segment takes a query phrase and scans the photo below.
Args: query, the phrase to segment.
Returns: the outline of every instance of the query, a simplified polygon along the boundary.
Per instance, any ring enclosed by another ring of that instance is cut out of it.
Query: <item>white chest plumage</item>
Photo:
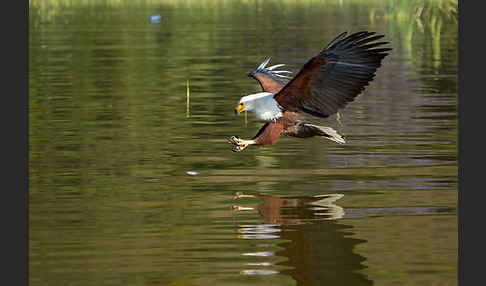
[[[247,106],[249,110],[254,112],[257,119],[265,121],[273,121],[277,119],[282,116],[282,111],[279,106],[277,102],[273,97],[274,93],[263,92],[261,93],[255,94],[244,97],[245,101],[247,101]]]
[[[258,101],[257,102],[254,112],[255,112],[257,118],[264,121],[272,121],[282,116],[282,112],[278,105],[278,104],[273,98],[273,94],[270,95],[262,98]]]

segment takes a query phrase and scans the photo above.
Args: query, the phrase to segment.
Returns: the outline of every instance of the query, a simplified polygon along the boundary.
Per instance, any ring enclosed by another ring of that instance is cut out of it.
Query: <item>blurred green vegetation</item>
[[[29,12],[39,14],[43,22],[51,22],[60,14],[64,13],[65,9],[75,7],[80,8],[94,6],[100,6],[116,8],[131,7],[137,7],[141,5],[170,6],[176,8],[184,7],[193,9],[202,8],[212,8],[217,9],[223,5],[225,13],[231,14],[245,6],[261,7],[265,5],[279,6],[283,9],[295,7],[299,9],[306,7],[310,8],[321,7],[325,9],[337,9],[345,7],[366,5],[370,23],[380,22],[382,18],[388,23],[391,37],[399,35],[403,45],[407,47],[407,50],[411,51],[416,37],[428,36],[433,44],[434,59],[440,60],[440,36],[443,31],[444,21],[458,21],[458,0],[391,0],[387,1],[375,0],[310,0],[306,1],[288,0],[239,0],[229,1],[207,0],[88,0],[29,0]]]

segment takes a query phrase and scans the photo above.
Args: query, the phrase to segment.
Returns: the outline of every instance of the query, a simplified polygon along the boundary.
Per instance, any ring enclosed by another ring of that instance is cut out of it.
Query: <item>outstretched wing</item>
[[[253,78],[258,81],[264,92],[269,92],[274,93],[280,91],[290,80],[292,78],[283,74],[291,74],[291,71],[281,70],[274,70],[285,65],[286,64],[281,64],[275,65],[268,67],[266,67],[270,61],[270,58],[268,58],[259,65],[255,71],[249,73],[248,76]]]
[[[312,115],[325,118],[335,113],[344,107],[363,91],[375,75],[377,68],[381,66],[381,62],[391,48],[376,48],[389,42],[373,42],[385,36],[381,35],[374,36],[374,32],[363,31],[355,33],[346,37],[346,32],[339,35],[320,53],[308,61],[295,77],[276,94],[274,98],[284,110],[295,111],[302,111]]]

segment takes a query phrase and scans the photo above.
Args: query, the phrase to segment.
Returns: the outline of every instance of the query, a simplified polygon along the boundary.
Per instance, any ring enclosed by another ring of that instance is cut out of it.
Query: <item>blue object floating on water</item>
[[[152,23],[160,23],[161,19],[161,16],[159,15],[154,15],[149,17],[149,22]]]

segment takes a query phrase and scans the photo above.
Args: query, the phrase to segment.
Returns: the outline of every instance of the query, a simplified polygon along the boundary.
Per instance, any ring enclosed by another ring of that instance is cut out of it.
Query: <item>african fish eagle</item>
[[[346,36],[348,32],[343,32],[333,40],[316,56],[310,59],[293,78],[286,75],[292,72],[283,70],[275,70],[285,64],[280,64],[267,67],[270,57],[247,75],[258,81],[263,91],[258,93],[245,96],[240,99],[235,109],[236,114],[246,111],[253,111],[258,119],[267,122],[250,141],[232,135],[228,140],[233,146],[232,151],[240,152],[250,145],[264,146],[273,144],[282,136],[289,136],[301,138],[307,138],[315,136],[321,136],[338,143],[345,143],[344,139],[332,128],[317,125],[311,122],[307,117],[314,117],[325,118],[336,113],[359,95],[374,77],[377,69],[381,66],[381,62],[391,49],[382,47],[390,42],[374,42],[384,37],[373,32],[363,31]]]

